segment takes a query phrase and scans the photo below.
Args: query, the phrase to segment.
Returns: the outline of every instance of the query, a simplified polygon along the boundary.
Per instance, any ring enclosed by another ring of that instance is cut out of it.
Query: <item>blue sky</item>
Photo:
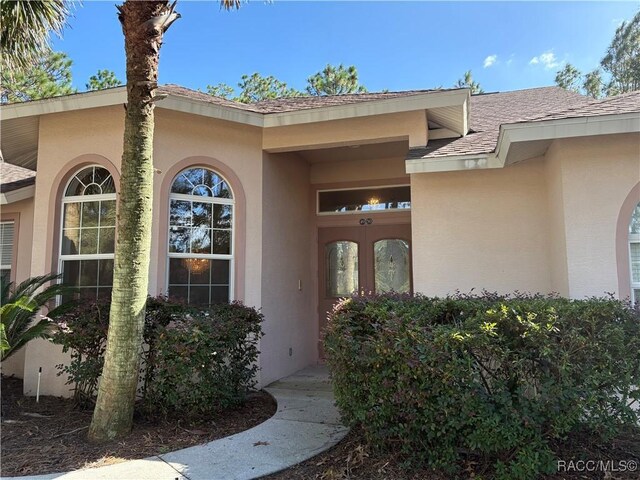
[[[205,89],[207,84],[223,82],[235,86],[243,73],[272,75],[302,90],[308,76],[320,70],[328,63],[357,66],[362,83],[370,90],[400,90],[451,86],[469,68],[486,91],[502,91],[554,84],[555,72],[567,61],[585,72],[597,67],[619,23],[632,17],[638,9],[638,2],[340,2],[248,1],[236,12],[221,11],[216,1],[181,1],[176,9],[183,15],[168,31],[161,51],[160,82]],[[88,77],[100,69],[112,69],[122,81],[125,77],[123,39],[113,1],[85,1],[76,11],[61,39],[54,39],[54,48],[65,52],[73,59],[74,86],[83,89]]]

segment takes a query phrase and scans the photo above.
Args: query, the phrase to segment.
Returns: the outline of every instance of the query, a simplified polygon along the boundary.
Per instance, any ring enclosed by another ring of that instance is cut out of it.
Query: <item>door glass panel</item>
[[[409,245],[407,241],[396,239],[385,239],[374,242],[374,262],[375,292],[380,293],[392,291],[402,293],[410,293],[410,278]]]
[[[358,243],[350,241],[338,241],[330,243],[325,246],[326,290],[326,297],[337,297],[348,296],[357,291],[359,287],[358,268]]]

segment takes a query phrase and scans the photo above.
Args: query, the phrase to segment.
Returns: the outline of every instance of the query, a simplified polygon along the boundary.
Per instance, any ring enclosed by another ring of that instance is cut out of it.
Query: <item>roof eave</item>
[[[22,187],[18,189],[12,190],[8,192],[0,193],[0,205],[5,205],[18,202],[19,201],[34,197],[35,193],[35,185],[27,185],[29,186]]]
[[[527,159],[523,158],[514,159],[510,155],[511,146],[517,143],[540,141],[549,141],[564,138],[571,138],[600,135],[634,133],[640,133],[640,114],[636,112],[628,113],[580,117],[508,124],[501,125],[496,150],[496,155],[503,167]]]
[[[461,106],[461,114],[466,116],[468,100],[470,96],[469,89],[456,89],[458,90],[436,91],[428,92],[388,99],[381,99],[362,102],[306,109],[289,112],[265,114],[264,128],[330,121],[367,116],[406,112],[451,106]],[[463,122],[466,126],[466,117]],[[457,132],[464,135],[466,132]]]

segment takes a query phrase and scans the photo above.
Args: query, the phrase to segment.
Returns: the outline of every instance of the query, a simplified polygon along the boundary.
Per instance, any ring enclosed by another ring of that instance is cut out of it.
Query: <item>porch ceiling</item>
[[[0,128],[0,146],[2,158],[6,162],[33,170],[35,170],[36,166],[38,147],[38,141],[39,117],[35,116],[16,118],[1,121]]]

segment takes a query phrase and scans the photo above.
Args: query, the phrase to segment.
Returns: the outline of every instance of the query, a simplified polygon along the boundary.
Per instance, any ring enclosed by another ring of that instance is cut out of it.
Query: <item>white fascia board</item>
[[[501,125],[496,151],[497,157],[504,166],[509,164],[508,158],[509,150],[512,143],[542,140],[551,140],[563,138],[571,138],[587,136],[629,133],[640,133],[640,113],[626,113],[621,114],[594,116],[512,124]]]
[[[407,174],[428,173],[456,171],[463,171],[498,168],[503,166],[497,159],[493,153],[488,154],[472,155],[464,155],[411,159],[405,160],[405,170]]]
[[[159,108],[182,112],[217,119],[259,127],[264,127],[264,116],[263,114],[209,103],[169,94],[167,98],[161,100],[156,103],[156,107]]]
[[[40,100],[6,105],[0,107],[0,118],[4,120],[76,110],[109,106],[126,103],[126,87],[116,88],[71,95]]]
[[[376,115],[422,110],[451,106],[464,106],[469,96],[469,89],[462,89],[440,92],[429,92],[401,97],[341,105],[331,106],[279,113],[265,114],[264,128],[320,122]]]
[[[0,205],[4,205],[14,203],[26,199],[34,197],[35,193],[35,185],[31,185],[15,190],[0,194]]]

